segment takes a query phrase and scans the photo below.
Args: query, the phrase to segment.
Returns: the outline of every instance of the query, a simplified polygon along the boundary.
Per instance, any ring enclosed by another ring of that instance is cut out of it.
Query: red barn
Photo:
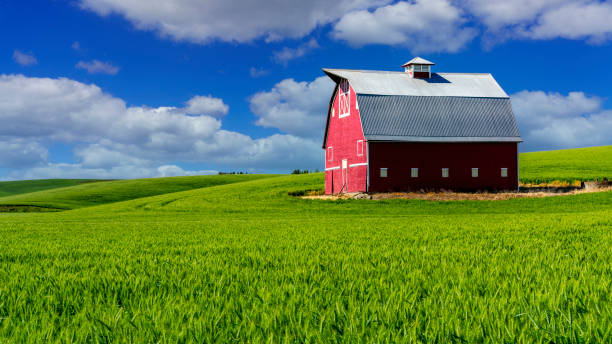
[[[329,106],[323,146],[326,152],[325,175],[326,193],[405,191],[443,189],[457,191],[496,190],[518,190],[518,143],[522,141],[517,128],[509,97],[490,74],[460,73],[431,73],[433,63],[418,57],[403,65],[404,72],[333,69],[322,69],[336,84]]]

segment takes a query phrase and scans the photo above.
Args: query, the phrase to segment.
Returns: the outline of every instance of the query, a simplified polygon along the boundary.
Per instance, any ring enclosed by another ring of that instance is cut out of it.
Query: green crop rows
[[[54,213],[0,213],[0,343],[95,342],[232,342],[345,343],[398,342],[431,343],[612,343],[612,192],[501,201],[468,201],[436,202],[412,200],[348,200],[334,201],[306,200],[288,195],[292,192],[322,188],[323,174],[253,177],[209,183],[197,189],[170,193],[178,179],[154,180],[159,196],[121,197],[124,201]],[[77,207],[76,195],[87,194],[85,189],[74,193],[69,186],[60,203]],[[44,202],[54,205],[50,195]]]

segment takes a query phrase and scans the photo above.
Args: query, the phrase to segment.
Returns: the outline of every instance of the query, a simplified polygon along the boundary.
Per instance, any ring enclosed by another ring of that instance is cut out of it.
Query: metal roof
[[[367,141],[451,142],[518,142],[522,141],[519,134],[509,98],[492,98],[433,96],[387,96],[358,94],[357,97],[364,135]]]
[[[430,78],[414,78],[405,72],[373,71],[337,69],[322,69],[325,73],[337,83],[343,79],[347,79],[357,94],[384,95],[427,96],[458,97],[474,97],[507,98],[509,97],[490,74],[432,73]]]
[[[414,58],[402,65],[402,67],[404,67],[408,65],[415,64],[431,65],[435,65],[436,64],[432,62],[424,59],[420,57],[416,57]]]

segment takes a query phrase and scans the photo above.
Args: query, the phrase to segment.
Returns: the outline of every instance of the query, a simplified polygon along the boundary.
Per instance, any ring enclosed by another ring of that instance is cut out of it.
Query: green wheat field
[[[229,343],[612,343],[612,192],[498,201],[352,200],[305,200],[288,194],[323,189],[323,173],[299,175],[229,175],[110,181],[81,180],[29,181],[0,183],[0,245],[0,343]],[[522,154],[520,175],[523,182],[570,181],[612,177],[612,146]]]

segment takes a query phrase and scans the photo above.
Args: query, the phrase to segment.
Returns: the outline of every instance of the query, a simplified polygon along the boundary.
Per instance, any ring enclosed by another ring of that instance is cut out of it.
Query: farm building
[[[496,190],[516,190],[518,186],[518,145],[521,141],[509,97],[490,74],[460,73],[431,73],[434,63],[418,57],[402,65],[404,72],[332,69],[322,69],[336,84],[329,107],[323,145],[325,152],[325,193],[433,190],[443,189],[457,191]]]

